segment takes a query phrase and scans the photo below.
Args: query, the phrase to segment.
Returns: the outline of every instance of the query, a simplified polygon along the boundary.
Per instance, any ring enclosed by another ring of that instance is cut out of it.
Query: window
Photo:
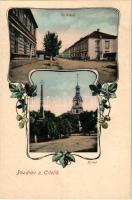
[[[16,9],[16,14],[17,18],[19,15],[19,11],[20,10]]]
[[[100,47],[100,40],[95,40],[95,49],[98,51]]]
[[[19,38],[18,33],[15,33],[14,40],[14,53],[18,53],[18,40]]]
[[[32,49],[32,44],[30,42],[30,52]]]
[[[76,113],[79,113],[79,110],[77,108]]]
[[[84,50],[84,43],[82,43],[82,50]]]
[[[21,9],[19,9],[19,18],[22,23],[23,23],[23,10]]]
[[[109,49],[110,47],[110,41],[105,41],[105,49]]]
[[[34,27],[32,23],[31,28],[31,32],[33,36],[34,33]]]
[[[26,27],[27,25],[27,18],[25,13],[23,16],[23,22]]]
[[[84,44],[84,48],[86,51],[87,47],[87,41],[85,41]]]
[[[20,21],[21,19],[21,9],[18,9],[18,17]]]
[[[29,18],[27,18],[27,29],[30,30],[30,25]]]
[[[77,100],[76,105],[77,107],[79,104]]]
[[[32,29],[32,25],[30,19],[29,21],[29,28],[30,32]]]
[[[24,38],[24,54],[27,54],[27,48],[28,42],[26,38]]]
[[[15,9],[12,9],[12,11],[15,15]]]

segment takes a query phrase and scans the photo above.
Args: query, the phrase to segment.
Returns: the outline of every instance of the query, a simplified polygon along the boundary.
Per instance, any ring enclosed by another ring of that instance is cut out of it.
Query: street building
[[[33,15],[30,9],[23,9],[15,8],[9,10],[8,18],[9,24],[9,29],[10,49],[10,68],[11,68],[34,62],[36,59],[36,30],[38,27]]]
[[[42,50],[37,50],[36,52],[36,56],[38,60],[44,60],[44,51]]]
[[[63,52],[63,57],[68,58],[82,60],[115,60],[117,57],[117,36],[106,33],[100,32],[100,30],[98,28],[97,30],[84,37],[83,37],[68,48]]]
[[[61,56],[67,58],[71,58],[70,49],[72,48],[68,47],[70,48],[65,49],[63,53],[62,52]]]

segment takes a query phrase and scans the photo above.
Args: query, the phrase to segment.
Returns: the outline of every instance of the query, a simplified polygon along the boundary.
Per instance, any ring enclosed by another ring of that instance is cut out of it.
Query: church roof
[[[80,89],[80,87],[77,83],[76,88],[76,89]]]

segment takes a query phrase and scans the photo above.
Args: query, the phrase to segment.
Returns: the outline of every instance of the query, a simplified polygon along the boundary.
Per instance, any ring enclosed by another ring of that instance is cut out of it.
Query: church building
[[[82,111],[83,113],[83,109],[82,104],[83,100],[80,94],[80,87],[78,83],[78,73],[77,76],[77,84],[75,90],[75,96],[73,98],[73,105],[71,111],[72,115],[73,114],[79,115]]]

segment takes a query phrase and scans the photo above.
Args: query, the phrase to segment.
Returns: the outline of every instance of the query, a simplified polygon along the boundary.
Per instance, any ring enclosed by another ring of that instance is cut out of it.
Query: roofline
[[[36,28],[38,28],[37,22],[36,21],[32,13],[31,9],[27,9],[29,12],[35,24]]]
[[[88,38],[92,38],[94,37],[90,37],[91,34],[95,32],[94,30],[93,32],[81,38],[69,47],[65,49],[68,50],[69,49],[81,41]],[[107,35],[115,37],[116,40],[117,36],[106,33],[98,31],[100,32],[98,33],[109,34]]]
[[[91,36],[89,36],[93,33],[98,31],[93,31],[93,32],[83,37],[74,43],[74,45],[83,40],[89,38],[95,38]],[[110,34],[102,32],[99,31],[99,33],[103,34],[101,33],[105,34],[109,34],[108,35],[116,38],[117,36]]]

